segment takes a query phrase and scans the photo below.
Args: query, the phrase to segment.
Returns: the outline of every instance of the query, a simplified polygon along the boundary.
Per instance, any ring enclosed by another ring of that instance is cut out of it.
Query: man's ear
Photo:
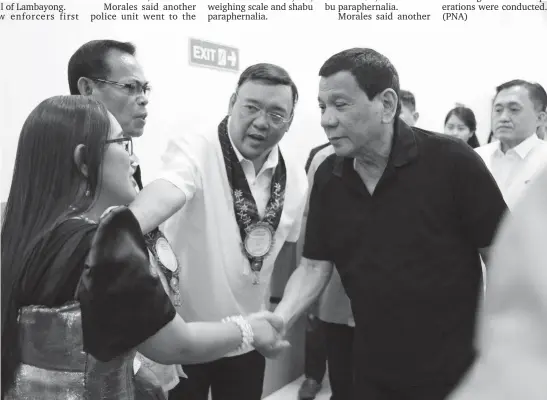
[[[237,98],[236,93],[233,93],[230,98],[229,105],[228,114],[231,115],[232,113],[233,108]]]
[[[89,175],[89,171],[86,158],[85,151],[86,148],[83,144],[79,144],[75,149],[74,151],[73,158],[76,165],[78,169],[86,179]]]
[[[84,77],[80,77],[78,80],[77,85],[80,95],[88,96],[92,94],[93,90],[93,85],[92,81],[88,78]]]
[[[382,123],[387,124],[392,123],[395,117],[397,109],[398,103],[398,97],[394,90],[390,88],[388,88],[376,96],[380,96],[380,100],[382,101],[383,107],[382,119]]]
[[[420,115],[419,112],[415,112],[413,113],[414,121],[417,122],[418,120]]]
[[[538,126],[542,127],[540,126],[547,124],[547,113],[546,111],[542,111],[538,113]]]

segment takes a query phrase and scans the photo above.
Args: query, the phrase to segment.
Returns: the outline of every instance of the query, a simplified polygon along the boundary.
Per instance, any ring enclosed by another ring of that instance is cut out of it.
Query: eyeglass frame
[[[134,94],[128,93],[132,96],[141,94],[149,98],[152,87],[147,83],[143,84],[138,81],[131,83],[122,83],[115,81],[105,79],[101,78],[89,78],[94,81],[113,85],[118,87],[121,89],[125,89],[129,91],[133,90],[132,87],[135,83],[139,85],[141,90],[136,93],[132,93]],[[133,89],[136,90],[137,88]]]
[[[126,149],[126,150],[129,154],[131,157],[134,153],[133,152],[133,142],[131,137],[124,136],[124,137],[113,139],[109,139],[105,141],[105,144],[130,142],[129,143],[130,145],[130,150]]]
[[[289,123],[292,119],[293,115],[292,111],[291,113],[288,117],[284,117],[276,113],[270,112],[265,109],[254,104],[245,104],[241,106],[250,106],[254,107],[258,109],[259,110],[251,115],[247,115],[247,117],[251,117],[258,118],[259,114],[263,112],[269,117],[269,121],[274,125],[276,126],[280,126],[283,124]],[[272,115],[276,117],[281,119],[281,122],[279,124],[275,123],[272,119]],[[238,96],[237,91],[234,95],[235,97],[234,101]]]

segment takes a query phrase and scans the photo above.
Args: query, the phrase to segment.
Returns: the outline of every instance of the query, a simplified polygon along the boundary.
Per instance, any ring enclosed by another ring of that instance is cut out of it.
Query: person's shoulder
[[[455,138],[451,136],[415,127],[411,127],[412,130],[418,142],[428,146],[434,146],[446,148],[453,148],[457,149],[466,148],[470,148],[465,142],[460,139]]]
[[[212,120],[205,123],[196,128],[192,134],[199,138],[210,143],[218,143],[219,133],[219,126],[220,120]]]
[[[176,161],[180,162],[181,153],[188,157],[197,160],[201,160],[202,163],[216,157],[210,157],[211,153],[220,148],[218,140],[218,127],[211,123],[199,125],[189,130],[182,130],[168,134],[165,149],[162,158],[164,162]]]
[[[537,150],[536,150],[537,152],[542,154],[543,155],[547,154],[547,141],[543,140],[540,139],[536,145]]]
[[[533,165],[536,169],[541,170],[547,167],[547,142],[540,139],[534,147],[530,155],[530,165]]]
[[[87,232],[96,230],[98,226],[98,223],[87,218],[79,215],[77,216],[71,216],[63,219],[55,226],[54,230],[58,232],[65,232],[66,230],[75,231],[82,231]]]
[[[98,223],[81,216],[68,216],[58,221],[41,239],[42,243],[56,244],[61,244],[66,254],[81,250],[85,251],[89,250],[91,243],[99,225]]]
[[[279,143],[277,146],[280,156],[282,156],[285,165],[287,180],[293,188],[299,188],[303,193],[307,193],[308,183],[305,171],[304,166],[301,159],[299,161],[297,158],[292,152],[288,151],[284,151],[283,147]]]
[[[328,157],[334,154],[335,152],[334,148],[330,143],[324,146],[323,146],[315,153],[313,159],[312,157],[312,162],[316,162],[321,163]]]
[[[310,158],[306,169],[308,173],[314,173],[317,168],[326,158],[335,153],[333,145],[328,144],[324,146],[322,146],[315,151],[310,153]]]
[[[329,148],[326,148],[325,154],[322,154],[321,158],[317,159],[317,163],[315,166],[315,172],[313,175],[314,182],[318,182],[319,184],[323,184],[328,181],[332,174],[335,167],[336,163],[342,162],[342,159],[339,159],[333,149],[331,153]]]
[[[545,205],[547,202],[547,166],[541,169],[540,169],[536,178],[530,185],[530,186],[526,191],[530,200],[527,201],[530,203],[534,203],[540,208],[545,209]],[[542,213],[547,217],[547,212]]]
[[[483,145],[475,149],[474,149],[476,153],[484,159],[485,158],[492,154],[498,146],[498,141],[493,141],[493,142]]]
[[[311,149],[310,154],[315,153],[320,150],[331,145],[330,142],[326,142]]]
[[[473,149],[464,141],[458,138],[443,134],[419,128],[413,127],[412,129],[415,134],[417,141],[422,143],[422,146],[435,151],[444,156],[448,155],[461,156],[459,155],[476,157],[475,149]]]
[[[447,166],[449,171],[456,171],[486,169],[484,158],[476,150],[472,148],[463,140],[446,135],[418,128],[413,128],[417,140],[420,144],[421,150],[421,154],[426,154],[428,159],[440,166]]]
[[[329,142],[328,142],[321,145],[315,147],[310,151],[306,164],[306,171],[308,171],[311,165],[311,164],[318,153],[322,153],[324,151],[323,150],[331,148],[332,150],[332,147]]]
[[[204,144],[208,144],[212,143],[216,140],[218,140],[218,132],[214,125],[206,126],[203,125],[191,130],[187,131],[182,131],[178,132],[168,135],[168,140],[175,143],[195,145]]]
[[[545,205],[547,202],[547,168],[543,168],[539,172],[537,176],[528,186],[525,192],[512,209],[510,215],[508,215],[506,225],[512,224],[514,229],[518,229],[521,237],[525,231],[528,234],[535,233],[528,238],[534,242],[539,238],[543,238],[538,242],[544,243],[545,234],[542,232],[547,232],[544,224],[537,222],[547,219],[547,213]],[[537,254],[541,253],[546,254],[538,247],[532,250],[538,253],[528,259],[537,259]],[[524,244],[529,244],[529,241],[524,240],[520,242]]]

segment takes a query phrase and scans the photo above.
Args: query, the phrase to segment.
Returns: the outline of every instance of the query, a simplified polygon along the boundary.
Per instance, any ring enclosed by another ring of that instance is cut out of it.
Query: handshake
[[[270,358],[275,358],[281,354],[286,348],[290,347],[290,343],[286,340],[284,338],[286,334],[286,324],[283,318],[280,316],[268,311],[264,311],[249,315],[245,318],[251,326],[254,335],[254,339],[252,345],[258,351],[265,357]]]

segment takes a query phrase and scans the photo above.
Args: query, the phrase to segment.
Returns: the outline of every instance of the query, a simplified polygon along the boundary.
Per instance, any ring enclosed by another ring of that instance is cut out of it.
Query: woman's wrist
[[[223,323],[233,323],[237,326],[240,331],[241,335],[241,343],[237,350],[240,350],[252,347],[254,342],[254,331],[252,325],[250,321],[241,316],[230,316],[222,320]]]

